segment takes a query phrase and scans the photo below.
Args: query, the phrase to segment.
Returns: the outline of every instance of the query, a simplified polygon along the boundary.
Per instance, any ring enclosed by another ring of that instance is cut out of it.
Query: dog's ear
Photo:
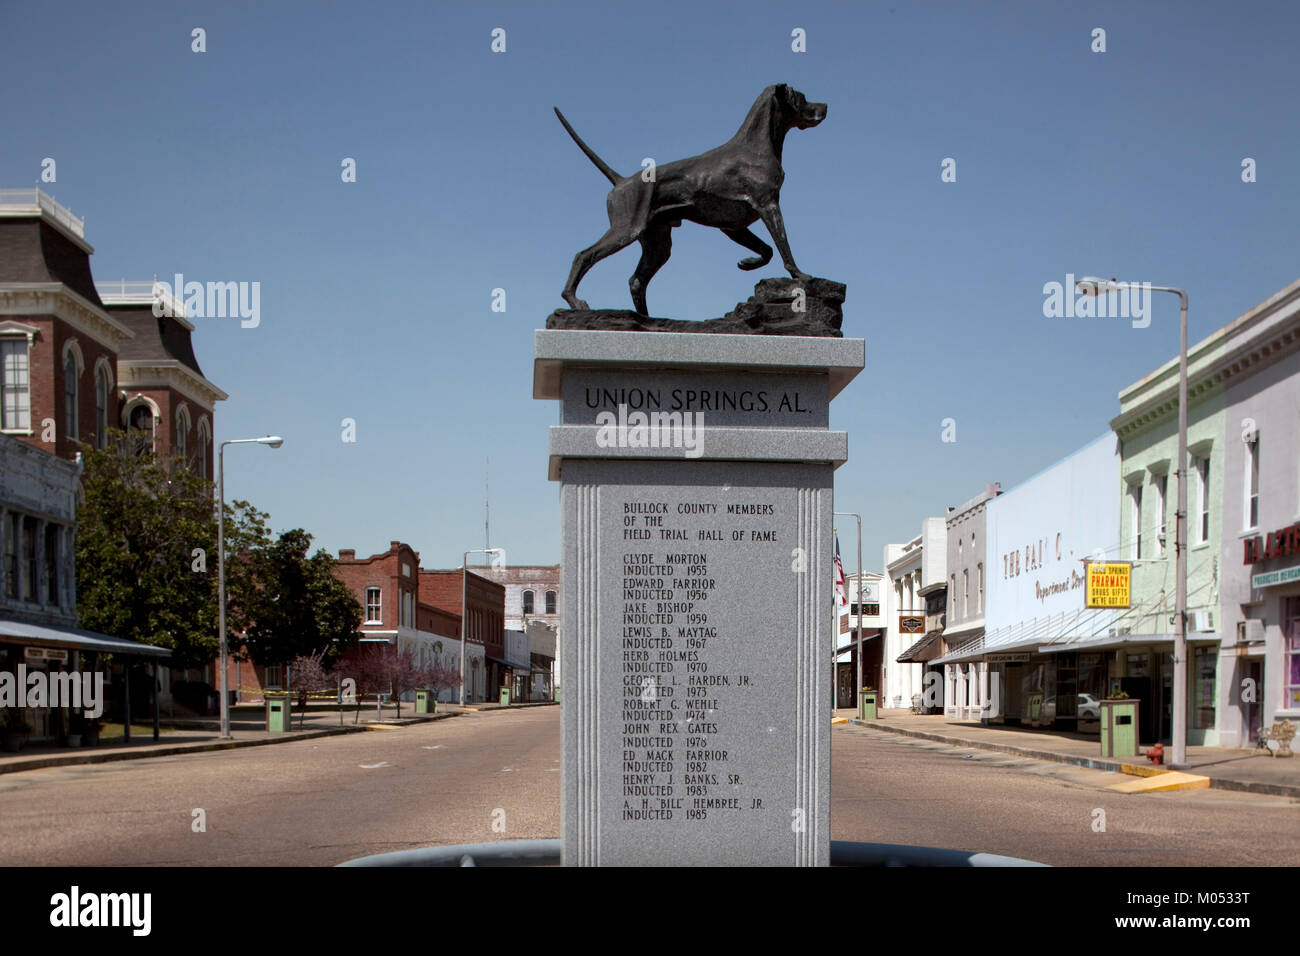
[[[786,83],[776,84],[774,91],[779,101],[788,105],[790,102],[790,88]]]

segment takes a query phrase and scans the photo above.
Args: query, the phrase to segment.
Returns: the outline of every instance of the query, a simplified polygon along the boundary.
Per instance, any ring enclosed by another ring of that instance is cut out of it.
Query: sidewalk
[[[92,747],[75,748],[39,745],[26,747],[18,753],[0,752],[0,774],[52,767],[99,763],[285,743],[333,735],[389,729],[455,717],[468,712],[525,708],[531,706],[547,706],[549,702],[518,704],[506,709],[494,703],[468,705],[462,708],[455,704],[439,703],[435,715],[416,715],[413,704],[403,703],[400,720],[395,705],[386,705],[379,716],[372,705],[362,705],[358,723],[353,724],[354,708],[344,707],[341,725],[337,706],[321,707],[309,706],[303,720],[303,730],[298,730],[300,719],[295,708],[290,732],[266,732],[264,719],[254,719],[263,712],[261,706],[240,705],[231,709],[231,740],[220,740],[219,722],[214,718],[191,720],[160,720],[161,726],[175,728],[161,731],[157,743],[152,739],[152,728],[133,723],[131,744],[124,744],[120,738]]]
[[[966,747],[1001,752],[1114,772],[1124,772],[1124,764],[1150,768],[1154,767],[1144,756],[1122,759],[1101,758],[1099,738],[1069,733],[995,725],[986,726],[941,715],[916,715],[907,710],[883,709],[876,720],[858,721],[855,709],[842,709],[835,712],[835,716],[848,718],[850,724]],[[1257,751],[1218,747],[1188,746],[1188,772],[1209,777],[1213,788],[1275,795],[1300,799],[1300,757],[1275,758]]]

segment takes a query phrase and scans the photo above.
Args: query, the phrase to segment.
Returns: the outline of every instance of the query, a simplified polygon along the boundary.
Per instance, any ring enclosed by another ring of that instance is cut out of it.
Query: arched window
[[[200,477],[206,479],[210,478],[208,463],[208,449],[211,439],[210,427],[206,418],[200,418],[197,433],[197,443],[196,456],[197,470]]]
[[[63,374],[64,398],[64,434],[69,440],[76,441],[80,439],[79,422],[79,377],[84,368],[84,363],[79,346],[75,340],[69,340],[64,349]]]
[[[135,403],[128,406],[126,422],[137,455],[152,454],[155,446],[155,417],[153,407],[144,399],[137,399]]]
[[[95,398],[96,402],[95,423],[95,447],[100,450],[107,446],[108,415],[109,399],[111,385],[107,365],[102,360],[96,365],[95,376]]]
[[[190,414],[187,406],[183,404],[178,408],[176,415],[176,429],[174,447],[175,454],[183,459],[187,457],[188,445],[188,435],[191,424]]]
[[[545,614],[552,615],[556,613],[556,592],[553,590],[547,590],[545,593]]]
[[[534,593],[531,589],[523,591],[523,614],[534,614],[534,606],[535,598]]]

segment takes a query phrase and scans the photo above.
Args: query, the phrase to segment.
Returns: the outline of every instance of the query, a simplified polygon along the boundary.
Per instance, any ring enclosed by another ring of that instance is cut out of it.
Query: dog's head
[[[827,104],[809,102],[804,94],[785,84],[780,84],[775,87],[776,98],[780,108],[789,114],[791,125],[804,129],[816,126],[825,119],[827,112]]]

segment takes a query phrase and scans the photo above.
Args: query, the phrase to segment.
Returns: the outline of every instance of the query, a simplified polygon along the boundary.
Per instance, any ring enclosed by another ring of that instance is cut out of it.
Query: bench
[[[1268,750],[1273,757],[1290,757],[1294,755],[1289,744],[1296,734],[1296,726],[1289,720],[1284,719],[1274,722],[1271,728],[1261,727],[1258,736],[1258,749]],[[1268,740],[1276,741],[1278,745],[1276,749],[1269,748]]]

